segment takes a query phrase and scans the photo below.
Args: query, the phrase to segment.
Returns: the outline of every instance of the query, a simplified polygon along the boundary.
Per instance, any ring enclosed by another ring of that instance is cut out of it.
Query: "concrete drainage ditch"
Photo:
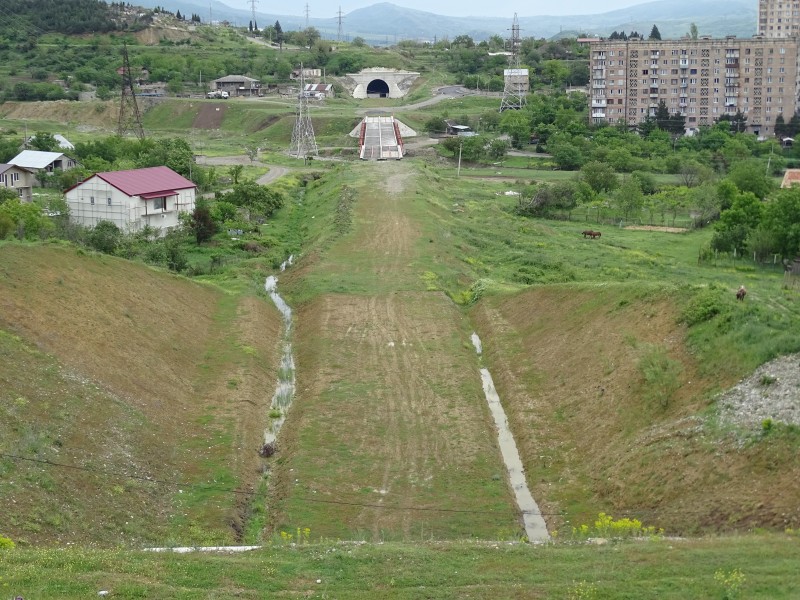
[[[488,369],[481,367],[480,372],[485,396],[497,429],[498,442],[508,475],[509,481],[522,516],[524,528],[529,542],[534,543],[542,543],[550,539],[545,522],[538,507],[527,485],[523,465],[513,436],[509,427],[506,415]],[[481,341],[477,334],[473,333],[470,337],[478,355],[482,356],[482,346]]]

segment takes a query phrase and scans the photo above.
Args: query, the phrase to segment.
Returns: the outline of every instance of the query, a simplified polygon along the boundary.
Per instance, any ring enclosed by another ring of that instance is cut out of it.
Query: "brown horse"
[[[597,231],[592,231],[591,234],[591,238],[594,239],[601,237],[601,232]]]
[[[743,301],[745,297],[747,292],[744,286],[742,284],[736,293],[736,297],[738,301]]]
[[[589,237],[589,238],[593,239],[597,238],[601,236],[601,233],[596,231],[590,230],[585,230],[581,233],[584,237],[585,238]]]

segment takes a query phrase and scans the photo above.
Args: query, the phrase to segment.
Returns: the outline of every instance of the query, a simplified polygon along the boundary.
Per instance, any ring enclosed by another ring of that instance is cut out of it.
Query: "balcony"
[[[595,89],[605,89],[605,86],[606,88],[605,82],[597,81],[596,81],[592,83],[592,88]]]
[[[687,68],[689,64],[689,62],[688,58],[686,59],[680,59],[679,66],[682,68]]]
[[[593,98],[591,104],[592,108],[605,108],[607,105],[607,100],[605,99],[598,99],[600,98],[595,99]]]
[[[592,113],[592,118],[605,118],[606,114],[604,110],[593,110]]]

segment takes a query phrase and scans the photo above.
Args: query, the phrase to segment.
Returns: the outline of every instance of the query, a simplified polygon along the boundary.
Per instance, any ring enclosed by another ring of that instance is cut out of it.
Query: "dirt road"
[[[404,162],[354,164],[356,197],[353,232],[342,238],[310,268],[301,265],[303,284],[319,292],[297,309],[295,321],[298,392],[281,440],[282,461],[274,470],[276,526],[284,524],[310,528],[314,535],[347,539],[436,539],[517,537],[521,530],[484,398],[476,357],[469,344],[470,330],[460,311],[447,296],[427,284],[422,265],[428,242],[424,237],[424,203],[416,197],[412,166]]]

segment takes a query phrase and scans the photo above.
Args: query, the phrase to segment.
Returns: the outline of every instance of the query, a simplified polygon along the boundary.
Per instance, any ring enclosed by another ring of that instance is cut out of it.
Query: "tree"
[[[358,47],[362,47],[366,45],[366,42],[364,38],[359,36],[356,36],[353,40],[352,42],[354,46]]]
[[[233,165],[228,168],[228,171],[234,185],[238,184],[242,173],[244,170],[244,165]]]
[[[656,25],[654,24],[652,28],[648,39],[651,40],[662,40],[661,35]]]
[[[762,221],[764,228],[774,236],[775,242],[774,251],[784,258],[792,259],[800,255],[800,188],[795,187],[788,189],[781,189],[772,197],[769,203],[765,206]]]
[[[276,210],[282,207],[284,203],[284,198],[282,194],[267,187],[260,185],[253,181],[245,181],[234,186],[233,191],[225,196],[224,200],[232,203],[237,206],[245,208],[249,211],[250,219],[260,220],[268,218],[272,216]]]
[[[487,151],[489,157],[495,160],[499,160],[503,158],[506,154],[509,148],[509,144],[505,140],[499,139],[493,139],[489,144]]]
[[[528,116],[522,111],[508,110],[503,113],[500,120],[499,129],[502,132],[508,134],[511,138],[512,146],[519,148],[529,143],[531,134],[531,125]]]
[[[697,40],[699,34],[697,25],[693,22],[690,25],[690,29],[688,33],[689,38],[693,40]]]
[[[194,234],[197,246],[211,239],[217,230],[217,225],[212,217],[208,202],[201,198],[196,203],[195,208],[192,214],[190,222],[190,227]]]
[[[626,221],[640,213],[644,205],[644,196],[637,179],[632,177],[628,177],[619,188],[614,196],[614,202],[618,210],[622,211],[625,221]]]
[[[155,141],[145,140],[136,161],[137,167],[142,168],[158,166],[166,166],[185,177],[190,177],[194,161],[194,156],[187,141],[179,138],[164,138]]]
[[[284,39],[284,34],[280,23],[276,20],[275,25],[274,23],[275,40],[279,45],[279,49],[282,50]]]
[[[715,225],[711,245],[713,249],[724,252],[730,252],[734,250],[741,254],[745,250],[747,237],[760,226],[764,210],[764,205],[753,193],[748,193],[738,193],[730,208],[722,212],[719,219]]]
[[[89,232],[87,236],[87,243],[94,249],[106,254],[114,254],[120,243],[122,233],[115,223],[107,220],[100,220]]]
[[[784,119],[783,114],[778,114],[775,120],[774,127],[774,132],[775,136],[779,138],[790,137],[788,131],[788,127]]]
[[[562,87],[570,72],[569,68],[563,64],[562,60],[546,60],[542,67],[541,74],[543,79],[555,87]]]
[[[49,152],[53,151],[58,147],[58,143],[53,134],[40,131],[30,138],[29,143],[34,150]]]
[[[581,180],[588,184],[596,193],[613,190],[617,188],[619,184],[616,173],[613,170],[610,165],[597,161],[592,161],[587,163],[581,168],[580,175]]]
[[[754,159],[747,160],[735,163],[726,178],[733,182],[740,191],[745,192],[751,192],[761,199],[765,198],[774,190],[775,186],[771,178],[767,175],[765,165],[762,160]]]
[[[583,157],[579,148],[570,143],[559,143],[551,149],[551,153],[556,163],[560,169],[567,170],[575,170],[580,168],[583,163]]]

